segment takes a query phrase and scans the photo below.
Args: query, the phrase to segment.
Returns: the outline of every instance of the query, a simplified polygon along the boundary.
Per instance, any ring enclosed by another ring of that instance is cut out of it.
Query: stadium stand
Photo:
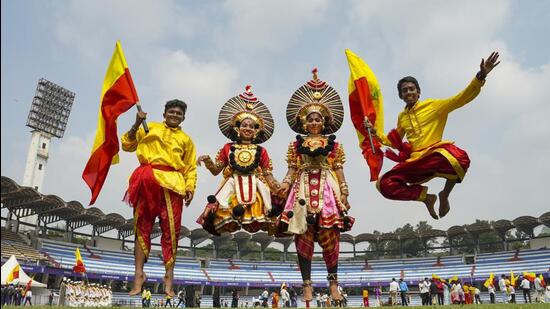
[[[340,281],[345,284],[359,285],[382,282],[385,286],[393,277],[398,278],[403,277],[413,281],[426,277],[431,277],[434,273],[441,277],[446,278],[454,276],[482,280],[492,273],[508,273],[512,270],[518,274],[526,270],[538,273],[547,271],[550,264],[550,249],[541,249],[537,250],[524,250],[520,252],[520,260],[513,260],[514,252],[503,252],[478,255],[474,264],[465,264],[462,256],[451,256],[439,258],[442,266],[434,267],[438,257],[386,260],[369,260],[370,269],[364,270],[365,263],[354,261],[341,261],[339,266],[340,272]],[[183,280],[194,280],[202,282],[243,282],[277,284],[284,282],[295,284],[301,284],[300,272],[294,262],[279,263],[269,262],[233,260],[211,260],[208,268],[201,269],[200,261],[192,258],[178,257],[175,270],[176,278]],[[132,252],[104,250],[93,247],[89,247],[93,252],[102,258],[92,258],[84,253],[83,258],[89,272],[117,275],[132,276],[134,269]],[[74,264],[74,252],[80,245],[44,239],[40,239],[41,251],[45,252],[57,262],[63,268],[71,269]],[[144,268],[150,277],[162,278],[163,274],[162,260],[153,254]],[[313,270],[313,281],[325,285],[326,271],[322,262],[314,262],[312,266]]]
[[[31,264],[38,264],[42,261],[48,260],[47,258],[39,252],[39,251],[28,245],[20,235],[4,228],[1,228],[1,253],[2,261],[9,259],[10,256],[13,255],[22,263]]]
[[[2,261],[14,254],[27,271],[46,274],[44,282],[49,282],[50,287],[57,288],[62,276],[71,275],[75,260],[75,250],[79,247],[89,276],[93,279],[111,283],[118,281],[119,290],[123,291],[132,280],[134,269],[133,251],[111,249],[125,247],[126,238],[133,238],[133,219],[127,220],[117,214],[105,214],[98,208],[85,208],[77,201],[66,202],[56,195],[44,195],[31,188],[20,186],[9,178],[2,176],[2,207],[10,211],[10,217],[2,218],[11,229],[2,228]],[[365,260],[348,260],[341,258],[339,265],[339,280],[343,286],[356,292],[362,287],[387,286],[392,278],[404,278],[413,289],[419,279],[435,274],[443,278],[457,276],[464,281],[482,283],[492,272],[496,275],[527,272],[542,273],[547,279],[550,271],[550,248],[506,251],[514,241],[539,240],[546,245],[549,238],[534,238],[534,228],[541,225],[550,226],[550,211],[538,217],[524,216],[511,220],[499,220],[489,224],[477,222],[469,225],[454,226],[446,230],[434,230],[408,235],[389,233],[378,235],[367,233],[356,235],[342,234],[341,241],[353,245],[353,255],[364,253],[356,250],[354,246],[365,241],[377,247],[383,241],[394,241],[399,243],[403,240],[416,238],[424,241],[433,238],[441,237],[448,240],[459,235],[478,235],[492,230],[501,238],[503,252],[481,253],[479,244],[474,248],[475,253],[469,256],[457,255],[456,248],[424,248],[425,257],[413,258],[399,258],[384,256],[384,252],[375,252],[380,258]],[[231,302],[226,293],[233,287],[268,287],[272,290],[278,288],[282,282],[300,286],[302,282],[299,270],[295,261],[255,261],[239,259],[241,252],[237,251],[234,255],[235,259],[206,259],[178,256],[175,271],[176,285],[195,285],[202,290],[211,285],[225,286],[225,295],[221,297]],[[200,228],[191,231],[183,227],[180,238],[189,238],[190,246],[184,248],[194,255],[199,244],[206,240],[212,241],[212,256],[219,256],[218,244],[227,241],[235,242],[235,248],[240,248],[249,241],[261,245],[261,258],[272,241],[284,245],[284,260],[293,241],[289,238],[274,238],[262,232],[252,235],[242,232],[220,237],[213,237]],[[109,246],[109,250],[100,246],[82,245],[71,242],[74,230],[87,225],[92,227],[91,240],[87,244],[97,244],[94,238],[110,230],[118,231],[118,238],[108,239],[114,243],[122,241],[121,245]],[[159,251],[152,251],[144,269],[153,285],[160,292],[164,268]],[[19,222],[7,221],[30,215],[38,215],[39,223],[32,235],[32,247],[28,236],[17,232]],[[39,235],[47,235],[48,225],[60,221],[66,221],[65,241],[46,239]],[[315,260],[312,265],[314,284],[317,290],[326,288],[326,270],[323,262]],[[140,306],[139,298],[128,298],[124,292],[115,293],[115,301],[122,305]],[[506,233],[512,229],[516,229],[530,236],[525,239],[508,239]],[[360,296],[349,295],[348,306],[360,306],[362,301]],[[201,307],[211,307],[212,296],[203,295]],[[253,292],[248,295],[241,295],[241,303],[247,301],[252,305]],[[450,255],[428,256],[447,249]],[[157,225],[153,232],[155,238],[161,235]],[[413,305],[420,302],[419,296],[413,295]],[[483,291],[481,299],[488,300],[488,295]],[[163,299],[158,293],[154,298]],[[523,301],[518,293],[517,300]],[[396,256],[404,256],[402,251]]]
[[[93,254],[102,258],[92,258],[87,254],[85,249],[81,251],[87,271],[92,272],[122,276],[133,276],[134,270],[134,258],[132,252],[122,251],[103,250],[94,246],[89,249],[95,253]],[[73,269],[75,258],[75,252],[77,247],[83,249],[81,245],[44,239],[40,239],[40,250],[46,253],[58,263],[62,268]],[[185,278],[189,280],[198,280],[205,281],[206,279],[200,268],[200,261],[178,256],[176,264],[175,275],[178,278]],[[150,277],[162,278],[164,274],[164,268],[162,260],[156,254],[151,254],[145,268],[145,270]]]

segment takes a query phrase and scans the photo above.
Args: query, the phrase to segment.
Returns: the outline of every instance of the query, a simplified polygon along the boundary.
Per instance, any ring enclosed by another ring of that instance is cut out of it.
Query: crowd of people
[[[74,281],[67,278],[63,278],[59,292],[59,300],[58,304],[61,306],[80,307],[106,307],[112,305],[112,291],[109,286],[95,283],[89,283],[82,281]]]
[[[298,299],[299,295],[294,286],[283,283],[279,290],[275,289],[270,293],[266,287],[258,298],[254,297],[252,299],[252,307],[266,307],[279,308],[277,307],[289,308],[298,307]],[[330,291],[323,289],[313,294],[317,307],[335,307],[340,306],[344,307],[347,306],[347,293],[339,284],[337,291],[340,297],[333,298]],[[238,292],[237,297],[233,297],[233,303],[236,308],[238,305]],[[248,307],[246,303],[244,307]]]
[[[6,305],[23,306],[27,305],[32,305],[32,290],[21,285],[8,284],[10,285],[3,285],[1,289],[1,302],[2,306]]]
[[[425,278],[418,283],[418,290],[422,305],[474,304],[482,304],[481,293],[480,286],[470,283],[463,282],[456,277],[446,280],[434,276],[431,278]],[[493,304],[498,302],[503,303],[516,303],[516,289],[520,289],[523,293],[524,303],[536,302],[541,303],[550,302],[550,286],[547,286],[541,275],[528,277],[524,276],[515,277],[502,274],[499,280],[495,283],[492,277],[483,284],[489,293],[489,303]],[[389,297],[386,303],[382,298],[382,290],[381,286],[375,287],[375,305],[379,306],[386,305],[398,305],[407,306],[411,304],[411,297],[407,283],[402,278],[397,281],[394,277],[389,285]],[[363,294],[364,306],[369,306],[368,293],[366,289]],[[497,300],[497,292],[501,293]],[[530,296],[533,291],[534,297]]]

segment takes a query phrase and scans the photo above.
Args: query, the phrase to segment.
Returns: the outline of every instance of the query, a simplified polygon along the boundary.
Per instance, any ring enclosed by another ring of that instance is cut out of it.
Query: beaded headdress
[[[250,84],[245,87],[245,92],[229,99],[221,108],[218,119],[218,124],[221,131],[225,136],[231,139],[233,136],[233,131],[237,124],[248,118],[253,120],[259,127],[260,132],[264,134],[259,134],[256,143],[262,143],[266,141],[272,136],[274,129],[274,122],[271,114],[266,105],[257,99],[252,92]]]
[[[304,127],[308,115],[314,112],[318,113],[323,117],[325,126],[324,133],[329,134],[336,132],[341,126],[344,112],[341,100],[337,92],[325,82],[318,79],[316,68],[312,70],[313,75],[313,79],[309,81],[294,92],[288,104],[286,114],[288,123],[292,130],[301,134],[307,134]]]

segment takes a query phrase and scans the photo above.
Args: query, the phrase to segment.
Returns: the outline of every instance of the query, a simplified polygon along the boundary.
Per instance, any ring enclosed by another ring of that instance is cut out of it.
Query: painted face
[[[171,107],[166,110],[163,115],[165,119],[166,124],[170,127],[174,128],[179,126],[183,121],[185,119],[185,115],[183,111],[180,107]]]
[[[252,141],[256,135],[258,131],[255,121],[249,118],[245,118],[240,124],[240,125],[238,129],[240,138],[245,141]]]
[[[323,121],[324,123],[323,117],[318,113],[314,112],[310,114],[309,114],[306,119],[306,129],[308,133],[313,134],[320,134],[323,130]]]
[[[416,86],[413,82],[405,82],[401,84],[400,95],[401,99],[406,102],[407,105],[411,105],[417,102],[420,96],[420,93]]]

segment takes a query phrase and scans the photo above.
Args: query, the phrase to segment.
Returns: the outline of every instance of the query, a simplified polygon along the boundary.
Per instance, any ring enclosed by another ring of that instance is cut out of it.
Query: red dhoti
[[[416,160],[400,163],[382,176],[377,184],[378,189],[384,197],[394,200],[417,200],[421,201],[425,200],[427,192],[427,187],[420,185],[435,177],[440,177],[461,182],[470,164],[469,158],[466,152],[452,144],[444,144],[433,149],[427,154]]]
[[[148,165],[141,165],[134,172],[130,178],[130,182],[125,199],[134,209],[134,231],[137,245],[142,249],[147,259],[151,246],[151,235],[156,218],[159,217],[159,221],[162,234],[161,237],[161,243],[163,258],[165,265],[172,265],[175,261],[181,225],[181,218],[183,206],[183,199],[181,195],[160,186],[154,176],[153,169],[157,169],[169,171],[174,169],[166,166]]]

